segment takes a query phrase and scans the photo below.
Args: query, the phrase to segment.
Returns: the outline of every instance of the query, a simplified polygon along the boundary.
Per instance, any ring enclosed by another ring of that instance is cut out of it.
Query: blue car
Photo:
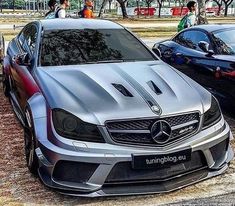
[[[176,35],[171,39],[156,43],[153,47],[153,50],[161,59],[193,79],[203,86],[215,95],[220,102],[221,106],[226,109],[233,112],[235,111],[234,103],[235,105],[235,25],[199,25],[184,30]]]

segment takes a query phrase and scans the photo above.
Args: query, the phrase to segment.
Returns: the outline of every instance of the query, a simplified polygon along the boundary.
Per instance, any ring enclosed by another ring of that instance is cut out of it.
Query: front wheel
[[[38,171],[38,161],[35,150],[37,146],[36,142],[34,127],[32,119],[32,115],[29,109],[26,109],[25,116],[26,116],[25,120],[24,133],[25,151],[25,154],[27,166],[29,170],[32,174],[36,175],[38,174],[37,169]]]
[[[10,93],[10,84],[6,76],[6,74],[3,75],[3,79],[2,83],[4,95],[7,97],[9,97]]]

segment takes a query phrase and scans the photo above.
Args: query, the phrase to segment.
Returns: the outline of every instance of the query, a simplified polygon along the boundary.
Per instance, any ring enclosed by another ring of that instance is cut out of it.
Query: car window
[[[116,60],[125,61],[148,61],[156,59],[150,51],[137,39],[131,34],[127,31],[123,29],[102,29],[98,30],[94,29],[85,29],[81,30],[77,29],[71,29],[69,30],[61,30],[45,31],[43,37],[41,47],[40,57],[42,66],[68,65],[72,65],[90,63],[95,63],[105,61],[109,61],[111,62]]]
[[[217,47],[217,49],[220,54],[229,55],[234,55],[235,53],[235,34],[234,36],[235,29],[231,29],[233,30],[225,30],[212,34],[213,39]]]
[[[210,41],[206,33],[199,31],[187,31],[180,33],[176,38],[175,36],[174,41],[183,46],[200,51],[203,51],[198,47],[198,43],[201,41],[204,41],[210,44],[209,49],[211,49],[211,46]]]
[[[29,25],[25,27],[20,34],[18,38],[18,40],[22,48],[25,52],[30,52],[32,55],[34,51],[35,50],[37,34],[37,29],[35,25]]]

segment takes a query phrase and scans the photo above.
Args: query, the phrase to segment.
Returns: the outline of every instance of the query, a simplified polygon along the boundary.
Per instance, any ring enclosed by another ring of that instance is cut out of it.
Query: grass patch
[[[171,37],[175,35],[177,33],[175,32],[133,32],[138,36],[143,38],[156,37]]]

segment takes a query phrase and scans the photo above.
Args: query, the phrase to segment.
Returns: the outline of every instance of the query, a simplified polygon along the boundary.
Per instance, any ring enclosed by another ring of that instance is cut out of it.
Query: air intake
[[[112,83],[113,86],[121,93],[125,96],[129,97],[133,97],[133,96],[123,85],[119,84]]]
[[[150,88],[158,95],[162,94],[162,92],[156,85],[153,81],[148,81],[147,83]]]

